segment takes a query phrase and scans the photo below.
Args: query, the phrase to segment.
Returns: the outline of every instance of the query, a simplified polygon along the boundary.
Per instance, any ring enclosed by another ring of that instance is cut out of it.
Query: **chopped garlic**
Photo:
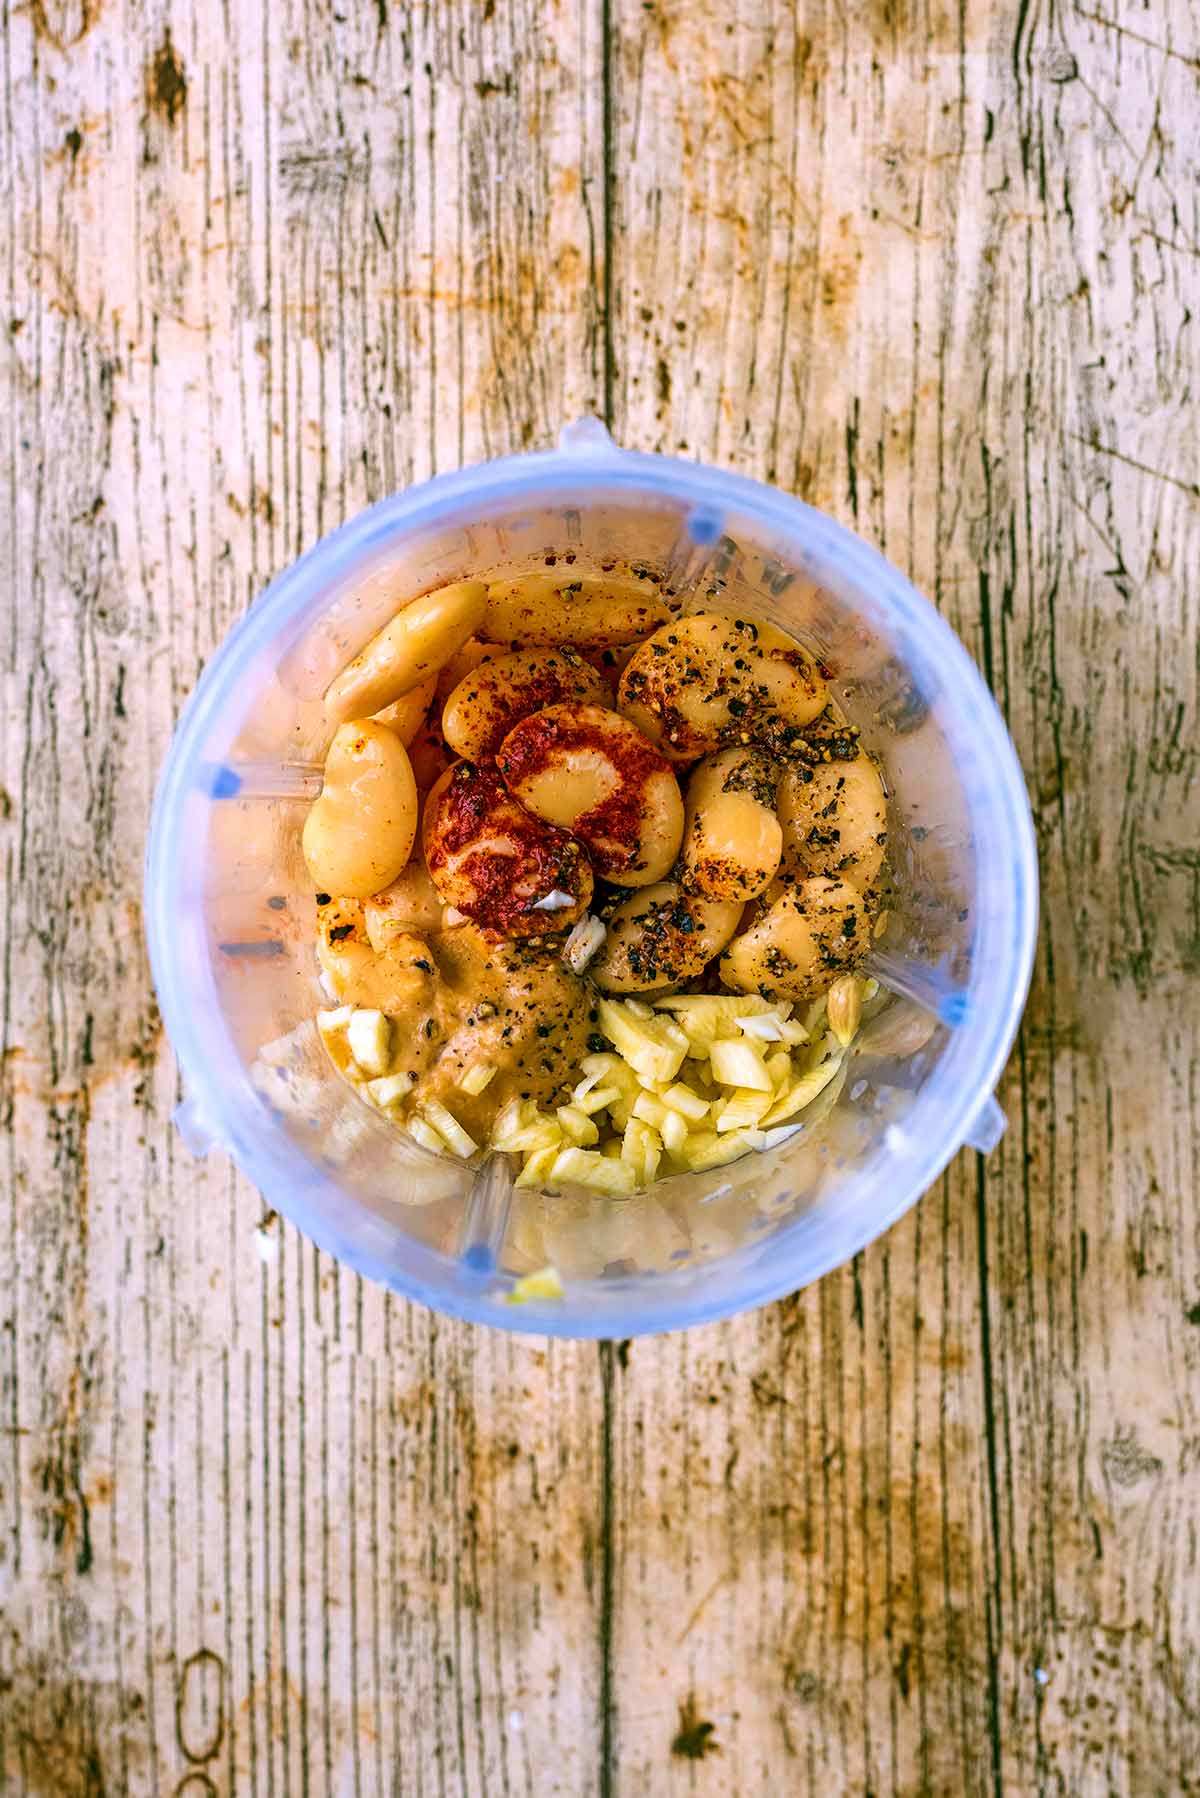
[[[573,896],[559,889],[555,888],[547,895],[533,904],[531,909],[548,912],[552,912],[572,907],[577,902]]]
[[[632,1109],[632,1118],[660,1129],[668,1109],[663,1100],[650,1093],[643,1091],[634,1102]]]
[[[423,1118],[415,1115],[407,1124],[408,1133],[420,1146],[435,1153],[444,1154],[447,1145],[436,1129]]]
[[[721,1135],[711,1132],[697,1133],[690,1136],[681,1157],[689,1171],[706,1171],[736,1159],[751,1148],[762,1148],[765,1134],[758,1129],[746,1129]]]
[[[591,1117],[583,1110],[573,1105],[564,1105],[557,1108],[556,1116],[563,1135],[569,1143],[579,1146],[591,1146],[599,1140],[599,1129]]]
[[[443,1104],[433,1099],[425,1101],[422,1108],[428,1121],[444,1139],[448,1147],[462,1159],[468,1159],[477,1152],[479,1146]]]
[[[466,1096],[475,1097],[482,1093],[496,1076],[498,1069],[495,1064],[477,1063],[468,1069],[459,1084],[459,1088]]]
[[[748,1036],[766,1042],[779,1042],[783,1040],[784,1020],[776,1013],[752,1014],[736,1020],[739,1029]]]
[[[621,1098],[621,1090],[615,1086],[598,1086],[580,1096],[578,1087],[573,1095],[573,1103],[588,1116],[604,1109]]]
[[[346,1037],[350,1052],[361,1071],[372,1078],[388,1074],[390,1065],[391,1021],[379,1010],[359,1009],[353,1012],[346,1029]]]
[[[408,1097],[411,1090],[411,1083],[408,1074],[394,1074],[370,1081],[364,1089],[371,1102],[384,1111]]]
[[[710,1104],[690,1087],[684,1084],[672,1084],[660,1096],[665,1107],[676,1112],[686,1119],[695,1122],[703,1119],[709,1114]]]
[[[826,997],[827,1019],[829,1027],[841,1047],[848,1047],[857,1031],[861,1017],[863,994],[863,985],[854,975],[848,974],[840,977],[833,982]]]
[[[773,1094],[743,1088],[737,1089],[722,1109],[716,1121],[716,1130],[720,1134],[757,1126],[773,1104]]]
[[[562,958],[574,973],[581,974],[604,943],[607,934],[605,925],[597,917],[587,914],[576,923],[568,936],[562,952]]]
[[[553,1163],[559,1151],[557,1146],[531,1152],[527,1155],[521,1171],[514,1181],[514,1186],[520,1188],[531,1188],[541,1186],[548,1182]]]
[[[545,1299],[561,1300],[565,1295],[560,1275],[555,1267],[547,1266],[517,1280],[507,1297],[507,1304],[514,1305]]]
[[[841,1065],[841,1056],[833,1056],[818,1068],[802,1076],[782,1093],[762,1121],[765,1127],[785,1122],[814,1100],[836,1075]]]
[[[599,1026],[634,1071],[646,1080],[668,1082],[674,1078],[687,1054],[688,1040],[685,1034],[668,1019],[653,1015],[643,1020],[632,1008],[603,998],[599,1003]]]
[[[347,1005],[343,1005],[336,1008],[318,1010],[316,1019],[318,1027],[322,1034],[332,1034],[345,1030],[354,1014],[354,1007]]]
[[[773,1081],[760,1052],[748,1041],[723,1041],[713,1042],[710,1053],[710,1064],[714,1078],[723,1085],[748,1088],[769,1093],[773,1091]]]
[[[635,1188],[636,1178],[634,1169],[626,1162],[612,1159],[597,1152],[573,1146],[561,1150],[551,1167],[551,1178],[555,1181],[570,1181],[615,1197],[631,1196]]]
[[[689,1136],[687,1121],[678,1110],[667,1110],[661,1128],[661,1134],[665,1149],[674,1156],[679,1157]]]

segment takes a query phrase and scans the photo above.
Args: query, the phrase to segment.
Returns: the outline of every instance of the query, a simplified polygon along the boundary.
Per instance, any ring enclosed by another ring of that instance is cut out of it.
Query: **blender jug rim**
[[[277,575],[218,646],[184,708],[158,782],[146,854],[146,926],[152,970],[166,1028],[199,1123],[196,1135],[232,1152],[244,1172],[314,1241],[358,1271],[440,1311],[514,1330],[573,1337],[626,1336],[718,1319],[761,1304],[821,1277],[891,1226],[931,1183],[958,1150],[997,1083],[1014,1037],[1031,977],[1037,925],[1036,851],[1023,777],[999,709],[978,670],[952,629],[900,571],[855,533],[803,501],[749,477],[676,458],[618,448],[596,432],[579,448],[527,452],[455,470],[378,501],[325,537]],[[448,515],[525,500],[559,501],[589,490],[668,504],[682,516],[689,503],[736,512],[800,541],[809,564],[831,564],[916,635],[976,739],[1000,815],[987,820],[989,840],[1007,842],[1010,901],[988,920],[989,952],[1007,972],[1001,999],[954,1032],[946,1057],[957,1062],[955,1091],[940,1093],[936,1128],[906,1131],[907,1141],[891,1148],[889,1200],[865,1218],[825,1233],[810,1263],[799,1266],[787,1245],[800,1246],[825,1203],[719,1262],[610,1281],[572,1282],[572,1296],[592,1301],[583,1306],[506,1308],[504,1294],[454,1260],[359,1207],[357,1235],[346,1235],[320,1201],[335,1186],[271,1117],[235,1053],[212,990],[200,913],[189,918],[179,885],[190,842],[184,821],[189,796],[197,797],[209,734],[234,696],[241,670],[314,612],[335,583],[398,534],[445,523]],[[628,1315],[641,1290],[653,1288],[653,1313],[643,1318]]]

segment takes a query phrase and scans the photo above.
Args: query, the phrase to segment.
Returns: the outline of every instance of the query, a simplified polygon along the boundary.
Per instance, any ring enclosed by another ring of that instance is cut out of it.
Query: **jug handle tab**
[[[185,1098],[173,1111],[172,1120],[187,1149],[195,1156],[203,1159],[211,1150],[224,1146],[219,1132],[194,1098]]]
[[[989,1095],[972,1120],[964,1136],[964,1144],[974,1149],[982,1155],[989,1155],[996,1147],[1007,1130],[1007,1118],[994,1095]]]
[[[595,415],[585,415],[563,427],[559,435],[558,448],[563,453],[611,455],[619,451],[603,421]]]

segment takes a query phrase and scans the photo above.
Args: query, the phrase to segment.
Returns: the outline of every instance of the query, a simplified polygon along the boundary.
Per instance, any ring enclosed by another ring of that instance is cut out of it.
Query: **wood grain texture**
[[[4,211],[3,1040],[3,1247],[0,1251],[0,1790],[18,1793],[504,1794],[1175,1793],[1199,1788],[1200,1248],[1195,980],[1200,963],[1200,802],[1197,773],[1200,13],[1192,0],[1074,5],[898,0],[443,0],[439,5],[35,0],[7,10],[1,54]],[[633,446],[679,450],[779,482],[860,529],[935,598],[992,680],[1029,773],[1044,864],[1044,923],[1031,1005],[1002,1094],[1012,1127],[990,1162],[964,1155],[900,1227],[818,1288],[732,1324],[630,1345],[540,1345],[442,1321],[365,1287],[276,1221],[222,1161],[192,1162],[169,1126],[177,1089],[140,946],[139,871],[152,783],[179,708],[213,646],[269,577],[346,514],[436,469],[537,443],[589,408]]]

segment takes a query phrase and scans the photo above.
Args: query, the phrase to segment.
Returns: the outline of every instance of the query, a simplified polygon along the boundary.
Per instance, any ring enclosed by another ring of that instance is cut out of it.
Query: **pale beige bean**
[[[358,1007],[380,1010],[391,1016],[403,1016],[428,1009],[434,997],[437,970],[424,939],[412,933],[394,934],[380,951],[373,947],[366,930],[363,905],[335,897],[318,909],[317,957],[333,993],[340,1001]]]
[[[496,768],[463,761],[446,771],[431,790],[424,808],[423,837],[426,862],[433,882],[444,903],[503,937],[524,938],[568,930],[586,910],[593,891],[592,869],[580,845],[564,831],[531,815],[509,794]]]
[[[733,991],[760,995],[769,999],[813,999],[826,990],[834,979],[860,961],[869,944],[869,922],[860,893],[843,881],[814,877],[792,884],[778,881],[768,888],[759,904],[757,918],[734,938],[722,958],[719,971],[723,983]]]
[[[401,610],[332,683],[325,694],[325,706],[331,717],[341,721],[373,715],[430,679],[478,629],[487,601],[487,588],[481,581],[456,582],[412,601]]]
[[[383,724],[393,732],[406,747],[410,745],[424,724],[437,684],[437,677],[431,675],[425,682],[375,714],[374,721]]]
[[[691,772],[686,791],[686,815],[681,862],[681,880],[686,889],[718,901],[748,901],[764,891],[778,872],[782,849],[782,831],[774,808],[776,769],[769,756],[754,748],[729,748],[702,760]]]
[[[450,694],[463,678],[480,667],[497,659],[507,652],[503,646],[472,636],[438,672],[436,684],[437,709],[440,718],[441,710]]]
[[[567,703],[611,707],[611,689],[598,672],[574,652],[536,649],[503,654],[467,674],[448,696],[442,714],[442,733],[449,746],[463,757],[478,762],[494,758],[507,734],[526,717],[547,707]]]
[[[601,706],[584,704],[551,705],[520,722],[505,738],[496,761],[509,789],[529,812],[571,831],[586,847],[595,871],[616,885],[642,887],[662,879],[678,857],[685,811],[672,767],[629,721]]]
[[[373,953],[365,928],[362,902],[319,891],[317,898],[316,937],[318,958],[322,967],[334,983],[336,996],[343,997],[340,981],[343,969],[343,956],[346,951],[361,950],[366,956]],[[344,965],[347,970],[357,964],[353,956]]]
[[[302,845],[306,865],[318,891],[355,898],[368,898],[394,881],[408,861],[417,826],[417,797],[412,768],[405,748],[387,728],[370,720],[339,726],[326,759],[323,790],[311,808],[303,828]]]
[[[790,869],[812,875],[837,876],[864,892],[877,877],[883,862],[886,843],[886,803],[878,771],[861,750],[853,761],[833,760],[810,767],[798,761],[784,770],[778,788],[778,815],[783,833],[785,860]]]
[[[799,729],[817,719],[827,702],[827,686],[812,656],[800,644],[769,624],[708,613],[680,618],[663,627],[638,649],[620,679],[617,705],[672,762],[685,763],[730,744],[754,742],[785,725]]]
[[[708,962],[726,946],[738,924],[742,910],[740,903],[720,904],[684,893],[676,881],[662,881],[637,892],[617,907],[608,920],[606,944],[587,970],[603,992],[650,992],[672,987],[701,973]]]
[[[440,718],[431,713],[423,722],[407,748],[419,794],[426,794],[455,759],[445,743],[441,733]]]
[[[363,904],[364,925],[372,946],[377,952],[384,950],[391,941],[404,934],[434,932],[443,929],[444,906],[425,865],[422,843],[419,833],[408,863],[396,880]]]
[[[482,637],[511,646],[569,646],[580,650],[601,651],[644,639],[671,616],[670,609],[656,584],[626,575],[574,576],[569,567],[556,574],[535,573],[489,585],[487,612],[479,628]]]

